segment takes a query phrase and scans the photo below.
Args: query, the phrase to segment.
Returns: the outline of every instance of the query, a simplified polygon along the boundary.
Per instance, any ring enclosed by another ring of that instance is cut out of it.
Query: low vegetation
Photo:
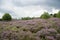
[[[59,12],[55,14],[50,14],[46,12],[44,12],[40,17],[40,19],[36,19],[28,17],[25,17],[20,20],[15,20],[11,21],[12,19],[11,15],[8,13],[4,14],[2,18],[1,20],[0,18],[0,40],[60,40],[60,15],[59,17],[60,13],[60,12]],[[31,20],[32,19],[34,20]],[[9,22],[8,23],[8,21],[9,21]]]
[[[60,40],[60,19],[58,18],[51,18],[47,19],[43,20],[45,19],[40,19],[34,20],[36,19],[32,20],[22,20],[16,21],[18,20],[15,21],[11,21],[9,22],[5,21],[7,22],[2,21],[2,23],[0,20],[0,40]]]

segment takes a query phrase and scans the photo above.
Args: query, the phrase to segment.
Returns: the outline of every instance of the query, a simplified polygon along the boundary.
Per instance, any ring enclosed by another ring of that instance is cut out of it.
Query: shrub
[[[57,17],[57,16],[56,12],[53,16],[53,17]]]
[[[5,13],[2,18],[2,20],[7,21],[13,20],[12,19],[12,18],[10,14],[9,13]]]
[[[29,20],[34,18],[32,18],[28,17],[24,17],[20,19],[25,20]]]
[[[52,16],[53,16],[53,14],[49,14]]]
[[[53,14],[50,14],[51,17],[53,17]]]
[[[1,22],[3,20],[1,19],[0,19]]]
[[[60,18],[60,10],[57,14],[57,18]]]
[[[45,19],[46,19],[50,18],[50,14],[49,16],[48,12],[44,12],[44,14],[42,14],[40,18]]]

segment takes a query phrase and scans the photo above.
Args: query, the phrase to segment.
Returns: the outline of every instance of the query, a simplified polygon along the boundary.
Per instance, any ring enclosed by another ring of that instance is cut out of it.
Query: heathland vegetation
[[[20,19],[16,20],[13,20],[12,16],[8,13],[5,13],[2,17],[2,19],[0,19],[0,40],[60,40],[60,10],[58,13],[52,14],[47,13],[49,12],[44,12],[41,16],[37,18],[33,17],[32,18],[30,17],[24,17]]]

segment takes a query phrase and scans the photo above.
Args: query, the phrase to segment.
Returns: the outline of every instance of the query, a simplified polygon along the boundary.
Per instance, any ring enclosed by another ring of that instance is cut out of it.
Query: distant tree
[[[49,14],[52,16],[53,16],[53,14]]]
[[[51,17],[53,17],[53,14],[50,14]]]
[[[23,17],[20,19],[25,20],[29,20],[34,18],[28,17]]]
[[[56,12],[53,16],[53,17],[57,17],[57,16]]]
[[[60,18],[60,10],[57,14],[57,18]]]
[[[51,17],[48,12],[44,12],[41,16],[40,18],[45,19],[47,19]]]
[[[11,15],[9,13],[5,13],[2,18],[2,20],[7,21],[11,21],[12,19]]]

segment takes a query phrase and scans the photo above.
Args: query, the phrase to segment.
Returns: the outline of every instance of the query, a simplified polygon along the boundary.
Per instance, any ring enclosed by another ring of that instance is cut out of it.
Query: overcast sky
[[[0,19],[4,13],[10,13],[12,16],[14,18],[27,17],[27,16],[32,17],[37,17],[41,15],[44,11],[51,13],[55,13],[59,11],[60,9],[60,0],[0,0]]]

